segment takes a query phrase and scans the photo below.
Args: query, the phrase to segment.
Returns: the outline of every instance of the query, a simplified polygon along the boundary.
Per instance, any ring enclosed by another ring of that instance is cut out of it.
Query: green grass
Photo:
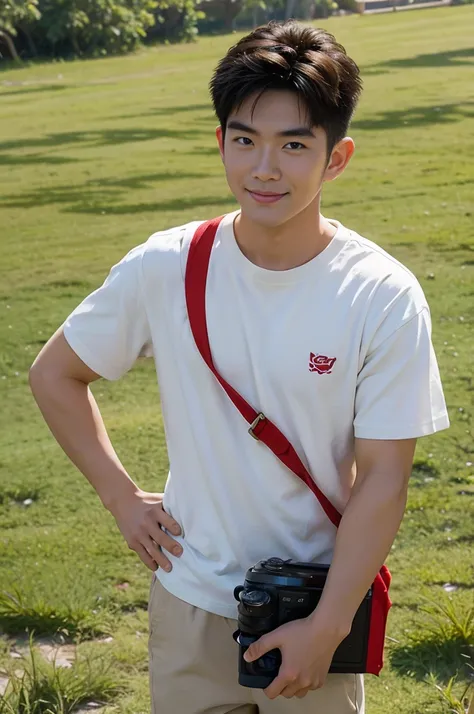
[[[391,660],[392,667],[402,674],[424,680],[427,672],[435,675],[436,679],[447,684],[453,679],[453,672],[467,680],[472,670],[471,659],[474,640],[474,608],[471,597],[458,598],[455,602],[445,594],[439,601],[428,600],[420,608],[421,615],[418,619],[419,629],[408,633],[404,643],[393,649]]]
[[[146,605],[149,573],[128,548],[89,485],[62,454],[39,415],[28,388],[26,372],[43,343],[84,296],[101,283],[111,265],[156,230],[234,209],[213,136],[215,126],[206,86],[215,63],[236,36],[201,38],[197,44],[150,49],[125,58],[28,66],[0,72],[0,221],[1,229],[0,328],[0,527],[1,591],[22,594],[18,605],[0,614],[3,632],[67,630],[87,653],[109,648],[114,673],[123,678],[126,691],[115,702],[119,714],[144,714],[149,708],[146,668]],[[473,450],[473,273],[474,267],[472,169],[474,150],[474,103],[469,97],[474,61],[471,6],[330,19],[319,23],[334,33],[361,66],[366,88],[351,131],[357,151],[344,176],[324,189],[323,211],[382,245],[417,274],[432,308],[433,333],[452,424],[452,429],[419,442],[406,516],[388,562],[394,576],[386,665],[380,678],[366,678],[369,714],[445,714],[469,684],[469,659],[472,655],[472,626],[467,625],[467,640],[456,635],[446,614],[438,611],[436,633],[430,627],[425,601],[450,602],[461,627],[472,606],[474,582],[472,562]],[[119,383],[98,382],[93,388],[115,447],[132,476],[146,490],[161,490],[166,475],[167,457],[153,365],[143,361]],[[103,628],[112,621],[114,641],[106,645],[85,641],[91,621]],[[7,636],[0,638],[0,666],[9,661]]]
[[[22,669],[19,669],[18,659],[9,669],[10,681],[4,696],[0,698],[0,714],[71,714],[78,706],[92,702],[105,704],[124,691],[112,669],[113,665],[110,658],[85,656],[80,653],[70,668],[58,667],[55,662],[46,662],[36,649],[31,638],[28,654],[22,659]]]
[[[53,590],[46,596],[37,596],[34,585],[29,593],[23,585],[21,590],[14,585],[11,592],[5,591],[0,591],[0,630],[5,634],[15,635],[20,632],[35,632],[35,635],[53,635],[59,632],[69,637],[79,637],[83,639],[109,634],[113,630],[108,611],[96,610],[97,603],[80,601],[78,605],[73,601],[74,588],[69,593],[66,601],[62,592],[59,601]]]

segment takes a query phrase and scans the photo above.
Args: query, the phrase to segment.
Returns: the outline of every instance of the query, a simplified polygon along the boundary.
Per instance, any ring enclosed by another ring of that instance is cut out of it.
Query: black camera
[[[273,650],[252,663],[247,663],[243,658],[246,649],[263,635],[290,621],[307,617],[313,612],[320,599],[330,565],[294,562],[277,558],[271,558],[260,562],[247,571],[244,585],[235,588],[234,596],[238,603],[238,629],[234,636],[239,645],[239,685],[254,688],[267,688],[278,674],[281,663],[280,649]],[[365,673],[372,597],[370,589],[355,615],[350,633],[340,644],[335,652],[329,671],[333,673]]]

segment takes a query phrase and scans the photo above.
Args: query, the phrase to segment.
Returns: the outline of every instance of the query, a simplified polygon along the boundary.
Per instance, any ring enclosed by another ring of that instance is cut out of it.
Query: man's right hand
[[[163,508],[163,493],[146,492],[138,489],[132,493],[116,501],[109,509],[114,517],[121,532],[130,548],[136,552],[145,565],[153,571],[160,567],[169,572],[172,567],[171,563],[163,553],[163,549],[179,557],[182,553],[182,547],[161,529],[165,528],[175,535],[180,535],[181,529],[179,525]]]

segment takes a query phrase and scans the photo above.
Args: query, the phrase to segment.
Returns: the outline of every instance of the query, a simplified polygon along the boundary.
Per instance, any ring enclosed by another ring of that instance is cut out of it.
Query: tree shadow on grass
[[[148,111],[137,114],[131,114],[113,115],[106,118],[111,120],[136,119],[134,118],[142,119],[149,116],[156,116],[167,117],[174,116],[175,114],[199,111],[207,111],[210,115],[214,116],[212,106],[210,102],[203,104],[188,104],[173,106],[164,106],[156,107]]]
[[[461,590],[474,590],[474,584],[472,581],[468,582],[452,580],[449,584]],[[433,581],[432,584],[442,587],[446,585],[446,581]],[[474,540],[474,537],[470,537],[471,541]],[[462,539],[458,539],[457,543],[458,541]]]
[[[57,147],[66,145],[87,144],[91,147],[104,146],[155,140],[160,138],[181,139],[191,139],[204,133],[192,129],[144,128],[140,127],[127,129],[110,129],[67,132],[61,132],[40,137],[7,141],[2,141],[2,151],[30,148],[44,148]]]
[[[458,543],[465,543],[474,544],[474,537],[473,533],[468,535],[461,536],[455,540]]]
[[[181,171],[158,172],[150,174],[145,174],[126,177],[119,179],[104,179],[89,181],[88,185],[111,187],[119,189],[141,189],[148,188],[156,182],[164,182],[177,180],[198,179],[206,179],[210,176],[209,172],[187,172]]]
[[[363,75],[380,74],[392,68],[396,69],[401,68],[405,69],[418,67],[429,68],[472,66],[474,59],[474,48],[471,47],[467,48],[461,48],[446,52],[422,54],[407,58],[397,58],[381,62],[362,68]]]
[[[459,673],[462,677],[467,677],[469,673],[469,664],[472,660],[472,651],[463,639],[456,639],[441,641],[434,637],[427,639],[391,648],[389,656],[391,666],[398,674],[412,677],[418,681],[424,681],[431,672],[441,682],[446,685],[452,677]]]
[[[202,179],[207,178],[208,174],[197,172],[155,172],[157,173],[131,176],[120,179],[92,179],[81,186],[73,185],[54,187],[48,189],[40,188],[33,191],[19,194],[7,195],[0,199],[0,205],[12,208],[34,208],[40,206],[68,203],[79,204],[101,203],[120,199],[124,192],[129,190],[149,188],[158,182],[193,179]]]
[[[413,107],[397,110],[393,110],[379,113],[372,118],[357,120],[354,121],[351,126],[356,129],[365,130],[374,130],[406,128],[425,126],[431,124],[451,124],[474,116],[474,102],[465,102],[457,104],[452,103],[431,107],[427,106]]]
[[[78,162],[80,159],[70,157],[37,155],[20,155],[16,156],[0,153],[0,165],[16,166],[17,165],[41,165],[45,164],[50,165],[60,165]]]
[[[424,487],[439,476],[439,469],[435,463],[429,459],[423,458],[416,458],[413,463],[411,480],[412,486],[419,488]]]
[[[131,204],[126,204],[98,207],[86,207],[79,209],[66,209],[66,212],[78,212],[88,214],[104,214],[119,215],[140,213],[147,212],[155,212],[178,211],[205,206],[228,206],[233,204],[237,205],[233,196],[230,195],[226,197],[218,197],[214,196],[208,197],[198,196],[191,198],[179,198],[168,201],[158,202]]]
[[[379,203],[383,204],[387,204],[393,201],[399,201],[406,197],[410,198],[423,197],[428,193],[425,191],[414,192],[412,191],[406,194],[394,190],[390,195],[370,196],[370,204],[375,204]],[[326,208],[332,209],[341,208],[352,205],[361,205],[361,197],[355,197],[354,199],[334,200],[326,199]],[[410,242],[409,247],[416,250],[416,245]],[[387,216],[381,220],[386,223],[390,220]],[[401,244],[397,243],[397,247]]]
[[[5,96],[17,96],[27,94],[33,94],[47,92],[51,92],[73,88],[71,85],[59,84],[57,85],[44,85],[37,87],[24,88],[13,90],[9,89],[5,91],[0,87],[0,99]]]
[[[212,156],[218,156],[218,150],[217,146],[208,147],[207,145],[202,147],[194,147],[188,151],[185,152],[189,155]]]
[[[117,179],[92,180],[81,186],[64,186],[47,189],[39,189],[21,194],[5,196],[0,202],[4,207],[25,209],[51,205],[62,205],[65,212],[92,214],[112,214],[117,215],[147,212],[169,211],[211,205],[227,205],[233,201],[233,197],[203,196],[177,198],[166,201],[154,201],[146,203],[126,204],[121,201],[123,194],[129,195],[130,190],[153,187],[156,182],[167,182],[181,180],[205,179],[209,177],[209,173],[191,172],[164,172],[160,173],[138,175]]]
[[[208,132],[200,131],[195,129],[139,128],[131,128],[129,129],[110,129],[70,132],[62,132],[34,138],[3,141],[1,145],[0,164],[59,163],[79,160],[78,159],[41,154],[31,155],[17,155],[9,153],[16,150],[35,149],[54,149],[67,146],[71,148],[78,146],[82,148],[95,148],[105,146],[112,146],[163,139],[175,139],[182,140],[195,139],[199,137],[208,137]]]
[[[443,542],[438,545],[439,548],[445,550],[455,548],[461,544],[465,544],[472,545],[474,542],[474,535],[470,534],[466,534],[458,537],[453,537],[452,540],[447,540]]]

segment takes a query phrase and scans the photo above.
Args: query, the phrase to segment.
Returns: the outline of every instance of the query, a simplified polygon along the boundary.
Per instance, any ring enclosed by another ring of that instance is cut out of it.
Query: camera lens
[[[281,658],[277,650],[274,650],[268,653],[267,653],[258,659],[255,664],[258,665],[259,673],[266,673],[271,672],[278,669],[281,662]]]
[[[244,590],[244,586],[243,585],[239,585],[235,587],[234,592],[234,598],[238,601],[240,601],[240,593]]]
[[[275,677],[281,663],[281,655],[279,650],[272,650],[256,660],[249,663],[245,662],[245,669],[254,676],[258,676],[273,673]],[[258,636],[248,635],[240,632],[237,637],[237,641],[242,647],[246,649],[252,644],[259,639]]]
[[[258,636],[250,635],[249,635],[245,633],[238,632],[238,634],[236,640],[238,644],[245,648],[247,648],[252,644],[258,639]]]
[[[242,591],[240,594],[240,601],[245,605],[249,607],[255,607],[259,608],[264,606],[268,604],[271,600],[270,596],[267,592],[260,590],[254,590],[250,591]]]
[[[241,631],[260,636],[266,632],[271,631],[277,625],[278,606],[271,594],[263,590],[254,589],[242,591],[239,596],[238,615],[238,626]]]

